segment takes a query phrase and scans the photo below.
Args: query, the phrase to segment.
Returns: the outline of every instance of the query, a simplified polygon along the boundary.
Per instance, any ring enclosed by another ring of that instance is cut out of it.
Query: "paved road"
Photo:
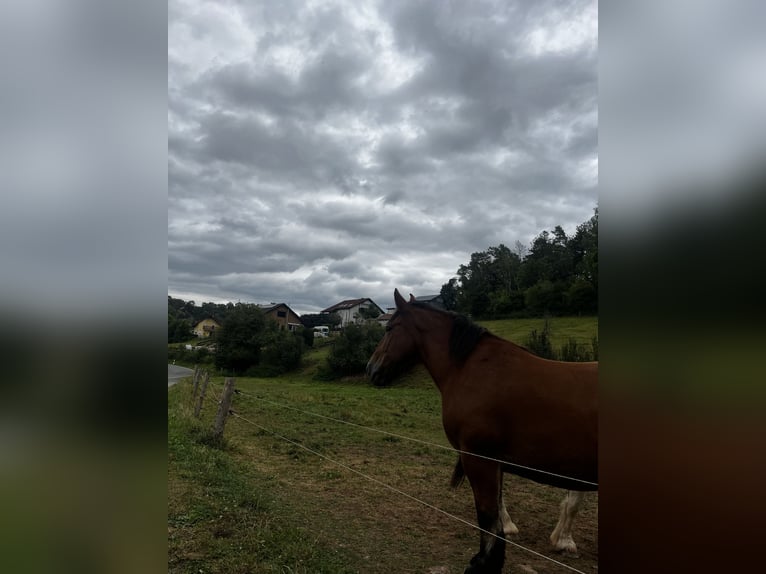
[[[174,365],[168,364],[168,387],[169,387],[176,383],[181,379],[192,376],[194,372],[193,370],[185,367]]]

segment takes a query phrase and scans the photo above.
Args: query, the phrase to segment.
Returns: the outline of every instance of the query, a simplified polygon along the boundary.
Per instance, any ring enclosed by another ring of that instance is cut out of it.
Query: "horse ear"
[[[410,301],[408,302],[412,303],[415,302],[415,298],[410,292]]]
[[[402,296],[400,294],[398,290],[399,289],[395,289],[394,296],[396,306],[398,309],[405,305],[406,303]]]

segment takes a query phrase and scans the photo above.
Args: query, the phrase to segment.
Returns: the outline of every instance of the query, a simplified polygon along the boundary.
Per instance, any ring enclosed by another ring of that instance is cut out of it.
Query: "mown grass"
[[[238,378],[233,407],[242,418],[229,417],[222,449],[207,440],[223,379],[214,376],[200,422],[191,417],[191,385],[187,379],[169,390],[168,435],[169,451],[168,572],[337,573],[391,573],[462,572],[479,543],[476,531],[280,438],[284,437],[471,522],[475,521],[472,495],[466,485],[455,491],[447,487],[456,455],[450,451],[347,425],[340,421],[376,428],[439,445],[448,445],[441,426],[440,395],[423,368],[418,368],[389,388],[374,388],[361,376],[328,383],[313,379],[329,348],[319,347],[307,353],[301,371],[273,379]],[[556,521],[561,491],[508,476],[505,481],[509,509],[521,532],[514,541],[548,555],[547,538]],[[581,557],[556,557],[583,572],[597,572],[597,494],[587,497],[575,534]],[[563,571],[538,558],[509,547],[506,572],[521,572],[526,565],[540,572]],[[490,330],[513,340],[518,334],[526,337],[528,324],[519,328],[511,321],[485,322]]]
[[[169,572],[290,572],[319,573],[412,571],[390,566],[398,562],[408,543],[396,548],[386,533],[380,531],[380,516],[396,516],[384,501],[390,493],[381,487],[365,485],[362,478],[234,416],[227,423],[225,448],[219,449],[209,445],[207,428],[214,414],[214,402],[206,404],[200,424],[190,416],[190,386],[187,382],[169,390]],[[375,389],[358,380],[332,384],[298,379],[237,379],[237,385],[249,395],[235,395],[235,408],[247,419],[329,457],[404,489],[414,466],[420,479],[441,475],[437,481],[444,485],[453,462],[450,452],[437,453],[439,470],[421,468],[418,459],[426,450],[417,444],[400,453],[401,440],[276,406],[275,402],[344,421],[413,434],[446,445],[440,426],[437,390],[427,387],[403,397],[392,389]],[[214,397],[221,382],[215,377],[211,382]],[[259,402],[254,396],[267,397],[270,403]],[[394,458],[399,476],[392,476]],[[385,549],[377,548],[383,540]]]
[[[168,474],[168,572],[253,573],[289,572],[314,573],[355,572],[332,549],[306,535],[296,522],[284,518],[297,512],[274,491],[269,477],[258,474],[236,445],[227,439],[222,449],[211,446],[207,426],[193,418],[187,405],[189,394],[181,387],[169,391],[168,438],[169,469]],[[210,412],[203,411],[203,420],[207,419]]]
[[[554,348],[559,348],[567,343],[570,338],[582,344],[590,344],[593,337],[598,336],[598,318],[594,316],[586,317],[552,317],[547,319],[549,323],[551,340]],[[532,330],[542,331],[545,319],[539,318],[497,320],[479,321],[480,324],[486,327],[494,334],[519,344],[524,345],[527,338]]]

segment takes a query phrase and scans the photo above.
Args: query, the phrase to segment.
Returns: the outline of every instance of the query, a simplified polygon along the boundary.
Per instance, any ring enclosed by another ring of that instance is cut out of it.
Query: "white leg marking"
[[[577,548],[572,536],[572,526],[579,509],[584,496],[584,492],[574,491],[568,491],[560,506],[561,508],[560,518],[550,538],[552,544],[556,551],[576,554]]]
[[[503,496],[501,494],[500,509],[500,516],[502,524],[503,532],[506,536],[519,533],[517,526],[513,522],[508,512],[507,511]]]

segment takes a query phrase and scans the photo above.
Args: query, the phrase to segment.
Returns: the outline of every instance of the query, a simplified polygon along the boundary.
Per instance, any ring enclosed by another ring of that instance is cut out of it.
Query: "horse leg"
[[[560,505],[561,511],[559,520],[550,538],[552,544],[555,550],[559,552],[565,552],[573,554],[577,554],[577,548],[572,536],[572,526],[575,518],[579,510],[584,494],[582,491],[568,491]]]
[[[463,467],[473,490],[479,528],[481,528],[479,552],[472,558],[469,565],[463,574],[501,574],[505,556],[505,543],[500,515],[501,499],[501,470],[497,463],[465,455],[462,459]]]

